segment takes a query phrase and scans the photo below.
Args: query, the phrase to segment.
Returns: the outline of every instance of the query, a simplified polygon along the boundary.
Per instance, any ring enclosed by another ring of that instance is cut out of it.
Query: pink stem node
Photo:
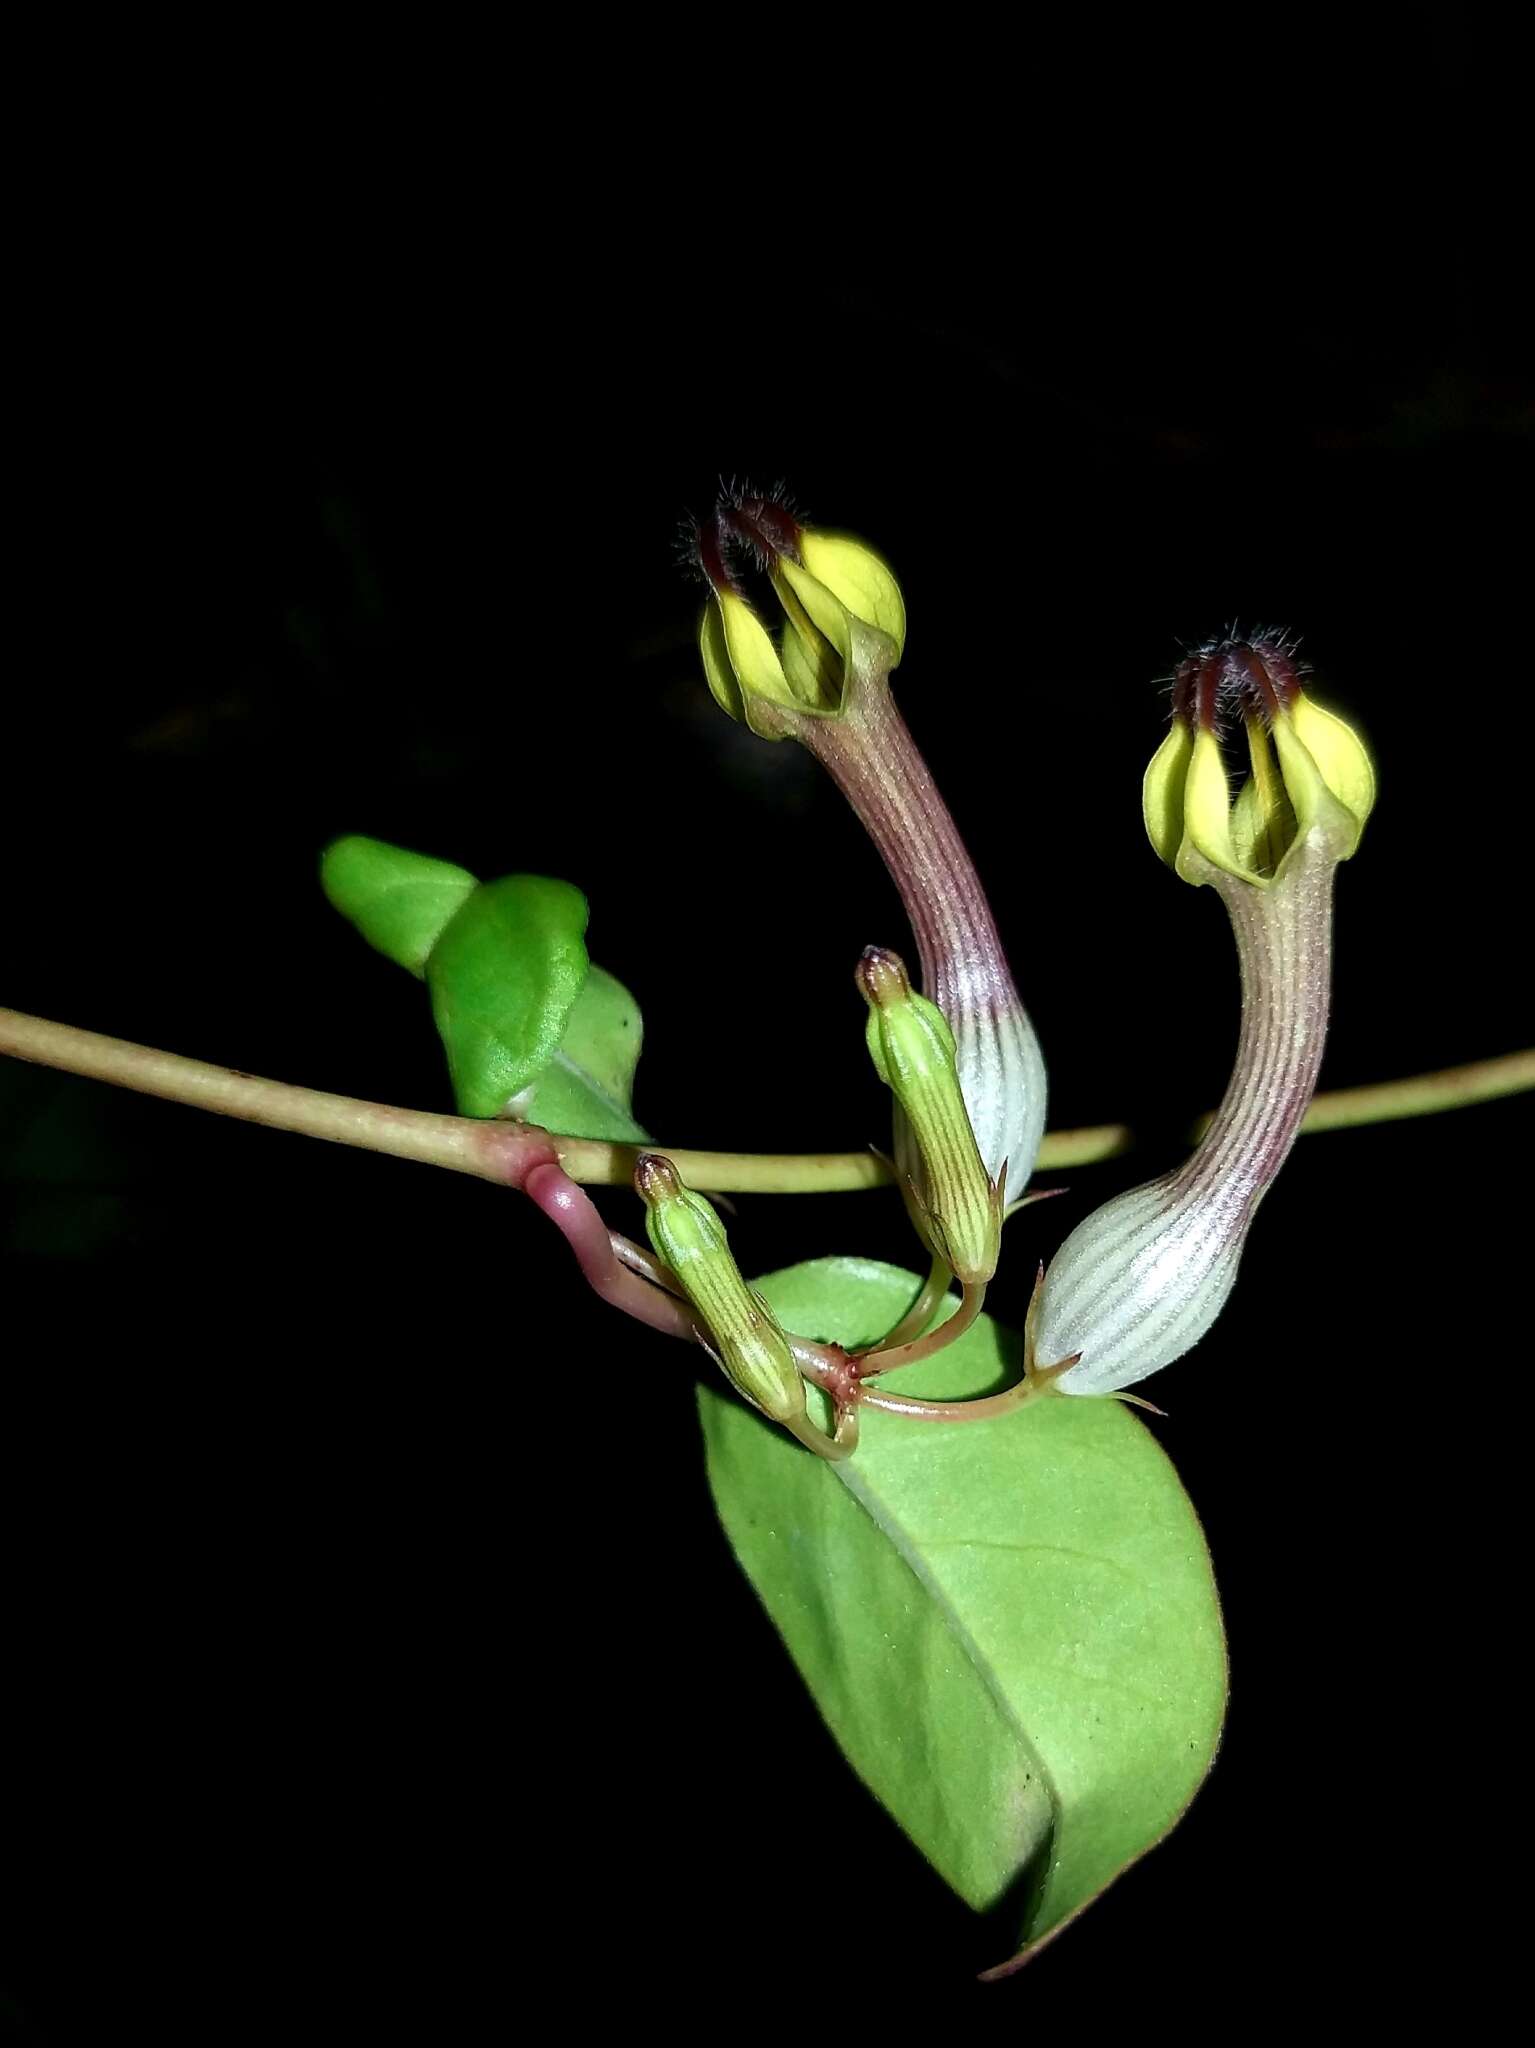
[[[690,1341],[698,1337],[698,1324],[683,1304],[622,1264],[605,1221],[583,1188],[555,1161],[534,1167],[522,1180],[522,1190],[560,1231],[573,1251],[585,1281],[601,1298],[636,1319],[664,1333]]]

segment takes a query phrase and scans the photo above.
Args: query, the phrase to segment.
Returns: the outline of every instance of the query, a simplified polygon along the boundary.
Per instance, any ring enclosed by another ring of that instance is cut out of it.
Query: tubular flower
[[[1144,1379],[1190,1349],[1210,1328],[1230,1292],[1253,1215],[1288,1153],[1317,1082],[1328,1016],[1332,883],[1337,864],[1354,853],[1374,798],[1373,772],[1365,748],[1348,726],[1304,696],[1291,643],[1274,634],[1213,642],[1182,663],[1175,682],[1173,728],[1147,771],[1144,796],[1147,828],[1155,848],[1185,881],[1214,888],[1231,918],[1241,974],[1242,1012],[1235,1068],[1219,1108],[1195,1151],[1180,1169],[1109,1201],[1073,1230],[1048,1268],[1033,1321],[1031,1369],[1048,1376],[1051,1362],[1079,1356],[1054,1382],[1069,1394],[1109,1394]],[[1241,711],[1251,771],[1233,803],[1217,736],[1220,717],[1231,706]]]
[[[953,1029],[959,1083],[987,1173],[1021,1193],[1032,1171],[1046,1120],[1046,1079],[1038,1042],[1012,979],[986,897],[956,826],[893,701],[888,679],[904,651],[907,621],[901,589],[885,562],[861,542],[805,526],[775,497],[730,492],[695,537],[697,557],[713,591],[701,627],[701,653],[710,688],[724,709],[766,738],[797,738],[827,769],[869,832],[901,896],[916,942],[923,989]],[[775,639],[753,610],[734,566],[745,558],[762,568],[783,620]],[[911,1142],[898,1115],[896,1151],[903,1168],[915,1172]]]

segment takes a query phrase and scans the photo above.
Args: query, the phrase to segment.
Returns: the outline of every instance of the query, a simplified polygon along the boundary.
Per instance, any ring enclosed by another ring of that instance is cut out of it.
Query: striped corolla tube
[[[1037,1039],[1013,981],[990,908],[965,845],[893,699],[888,679],[904,650],[906,622],[903,594],[887,565],[863,543],[802,524],[778,495],[730,491],[692,535],[693,552],[713,591],[700,628],[701,653],[710,688],[723,708],[762,737],[798,739],[827,769],[869,833],[898,890],[916,941],[922,989],[953,1030],[960,1087],[987,1173],[1013,1197],[1021,1194],[1033,1170],[1046,1120],[1046,1076]],[[753,609],[740,579],[743,561],[762,571],[784,618],[775,641]],[[897,1116],[897,1162],[915,1178],[918,1158],[903,1117]]]
[[[1177,1170],[1108,1201],[1072,1231],[1049,1266],[1031,1320],[1031,1376],[1070,1395],[1108,1395],[1145,1379],[1193,1347],[1213,1324],[1230,1293],[1253,1216],[1289,1152],[1316,1085],[1328,1019],[1332,885],[1337,864],[1354,852],[1374,799],[1373,771],[1358,736],[1303,692],[1293,642],[1280,634],[1214,640],[1183,661],[1175,678],[1172,727],[1146,774],[1144,800],[1147,829],[1156,850],[1184,880],[1215,889],[1231,918],[1241,976],[1242,1012],[1235,1066],[1222,1102],[1190,1159]],[[1220,746],[1219,728],[1229,712],[1241,714],[1251,771],[1233,804]]]

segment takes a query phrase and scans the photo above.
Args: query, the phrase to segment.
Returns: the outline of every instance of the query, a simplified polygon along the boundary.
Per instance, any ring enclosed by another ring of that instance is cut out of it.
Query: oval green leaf
[[[849,1762],[941,1875],[978,1911],[1017,1900],[1018,1962],[1036,1950],[1175,1825],[1207,1771],[1219,1741],[1227,1685],[1224,1639],[1207,1549],[1195,1513],[1157,1441],[1126,1406],[1110,1399],[1049,1397],[1008,1417],[980,1424],[927,1424],[866,1411],[857,1455],[835,1466],[808,1454],[740,1403],[706,1385],[699,1392],[711,1487],[727,1536]],[[915,1276],[876,1262],[833,1257],[795,1266],[758,1283],[787,1329],[857,1348],[873,1342],[902,1315],[919,1286]],[[1020,1372],[1021,1339],[984,1317],[945,1353],[900,1374],[900,1391],[954,1399],[1009,1384]]]
[[[478,887],[477,877],[452,864],[360,835],[349,835],[330,844],[321,858],[321,881],[327,898],[377,950],[421,977],[430,952],[449,923]]]
[[[614,977],[590,967],[584,945],[587,901],[570,883],[522,875],[484,886],[460,867],[359,835],[334,841],[321,859],[326,896],[375,948],[428,981],[459,1108],[467,1115],[492,1116],[509,1112],[560,1134],[627,1143],[644,1143],[649,1135],[632,1115],[630,1094],[643,1036],[638,1004]]]
[[[645,1143],[649,1135],[634,1118],[630,1107],[633,1079],[642,1044],[642,1024],[639,1008],[631,994],[612,976],[593,964],[566,1023],[560,1042],[548,1064],[522,1089],[512,1105],[518,1115],[555,1133],[619,1143]]]
[[[585,897],[568,882],[521,874],[478,886],[441,933],[426,963],[426,977],[460,1112],[470,1116],[492,1117],[542,1072],[555,1056],[587,976],[588,960],[583,935],[588,915]]]

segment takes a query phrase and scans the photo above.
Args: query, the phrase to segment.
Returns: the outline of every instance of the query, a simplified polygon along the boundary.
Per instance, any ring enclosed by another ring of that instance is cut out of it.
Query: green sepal
[[[421,978],[435,942],[479,885],[476,877],[456,865],[358,834],[333,841],[321,857],[321,884],[330,903],[355,926],[375,949]]]
[[[461,1113],[482,1118],[495,1115],[549,1065],[558,1050],[589,970],[583,936],[588,913],[586,898],[571,884],[550,878],[520,875],[479,886],[440,935],[425,968],[435,1020],[446,1051],[456,1100]]]

